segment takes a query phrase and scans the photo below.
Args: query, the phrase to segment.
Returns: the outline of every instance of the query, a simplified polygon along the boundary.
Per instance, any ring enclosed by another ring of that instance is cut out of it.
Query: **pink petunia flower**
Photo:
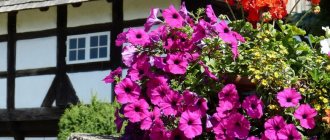
[[[158,19],[157,15],[159,10],[159,8],[152,8],[150,12],[150,14],[148,18],[147,19],[146,23],[144,25],[145,30],[144,31],[148,32],[153,25],[163,22],[159,19]]]
[[[105,83],[110,83],[114,82],[115,78],[116,77],[120,77],[122,73],[122,69],[123,68],[119,67],[117,69],[111,72],[110,73],[110,74],[106,76],[103,80]]]
[[[126,45],[128,46],[124,46],[122,52],[122,60],[125,65],[129,67],[131,67],[131,66],[133,62],[136,57],[136,54],[137,50],[135,46],[131,45]]]
[[[287,125],[286,124],[283,117],[281,116],[275,116],[271,118],[266,121],[264,125],[265,129],[265,137],[269,138],[267,139],[278,140],[278,132],[283,128]]]
[[[149,36],[144,30],[140,29],[138,29],[130,28],[127,33],[127,38],[129,42],[130,43],[134,45],[139,45],[143,46],[149,43],[150,42],[149,37]]]
[[[283,140],[301,140],[302,138],[302,137],[297,130],[295,126],[296,125],[290,124],[286,125],[285,126],[285,127],[280,130],[278,134],[278,139]]]
[[[281,107],[294,107],[298,105],[299,104],[299,100],[302,98],[299,92],[298,93],[295,89],[291,88],[287,88],[277,94],[277,99],[280,104]]]
[[[238,93],[236,89],[236,86],[233,84],[227,84],[226,86],[222,88],[222,90],[218,93],[219,103],[226,101],[227,101],[232,104],[236,104],[238,102],[239,98]]]
[[[123,45],[126,41],[126,38],[127,32],[123,32],[117,35],[117,39],[115,41],[116,46],[118,46],[118,47]]]
[[[192,140],[192,138],[187,138],[183,132],[184,131],[182,131],[178,128],[175,129],[171,131],[169,140]]]
[[[161,86],[156,86],[158,87],[154,88],[149,92],[149,96],[152,104],[157,105],[158,105],[165,99],[166,95],[170,94],[170,92],[173,92],[169,89],[171,88],[167,85],[159,85]]]
[[[176,115],[181,111],[182,99],[183,101],[181,94],[180,94],[176,91],[171,91],[163,100],[163,102],[161,102],[160,101],[159,106],[164,114],[164,115],[168,116],[169,115]]]
[[[131,80],[135,81],[140,80],[144,77],[146,77],[151,73],[150,66],[151,68],[150,63],[147,63],[149,62],[145,60],[147,59],[141,59],[141,60],[133,64],[131,68],[128,71],[128,75],[131,79]]]
[[[257,137],[255,136],[251,136],[246,139],[247,140],[261,140]]]
[[[188,138],[193,138],[201,134],[202,132],[202,123],[200,117],[200,115],[194,112],[186,111],[184,112],[183,112],[180,119],[179,124],[178,126],[180,130],[184,132],[185,136]]]
[[[216,140],[233,140],[234,138],[234,136],[230,136],[227,134],[228,130],[227,132],[228,128],[228,119],[224,119],[218,118],[220,120],[216,121],[218,122],[214,124],[213,131],[216,135],[215,136]]]
[[[212,6],[213,5],[207,5],[206,8],[206,14],[209,19],[210,19],[210,23],[213,24],[217,22],[217,17],[214,12]]]
[[[163,140],[167,140],[169,137],[163,122],[161,119],[156,119],[150,129],[150,133],[149,135],[150,139]]]
[[[143,130],[149,130],[154,123],[154,122],[157,118],[158,120],[161,114],[160,113],[160,109],[157,107],[155,107],[152,112],[148,112],[146,116],[146,118],[141,121],[141,126],[139,127]]]
[[[170,26],[175,28],[179,28],[183,26],[183,23],[184,21],[180,14],[179,14],[173,5],[170,5],[168,9],[164,9],[162,14],[164,18],[166,23]]]
[[[185,74],[186,71],[188,66],[188,62],[185,57],[182,56],[184,55],[178,54],[168,54],[167,59],[167,64],[165,68],[166,71],[171,73],[174,74]]]
[[[304,128],[309,129],[313,129],[315,126],[315,122],[314,118],[317,114],[317,111],[308,104],[303,104],[299,106],[294,113],[294,117],[300,121],[300,125]]]
[[[250,95],[252,96],[247,96],[243,102],[242,104],[242,108],[245,109],[245,110],[250,117],[254,119],[260,119],[262,117],[263,113],[263,102],[255,95]]]
[[[124,108],[124,116],[131,122],[136,123],[134,122],[139,122],[145,118],[146,118],[149,112],[148,111],[149,106],[147,102],[143,99],[141,99],[137,101],[126,105]]]
[[[247,137],[249,133],[250,127],[250,122],[242,115],[238,113],[236,113],[232,115],[228,118],[228,130],[227,132],[229,136],[232,136],[241,139],[243,139]]]
[[[205,98],[201,97],[197,97],[197,94],[189,91],[187,90],[186,89],[183,93],[183,97],[185,104],[186,109],[192,112],[196,112],[196,113],[200,114],[201,117],[206,115],[206,111],[208,110],[207,102]]]
[[[116,94],[117,100],[119,103],[123,104],[135,102],[137,101],[140,95],[141,90],[139,85],[131,80],[132,79],[126,78],[121,81],[121,82],[116,85],[114,90]]]
[[[181,6],[180,7],[179,14],[181,15],[183,19],[187,20],[189,17],[188,13],[189,15],[189,13],[186,7],[185,2],[182,2]]]
[[[218,111],[215,113],[218,117],[222,118],[225,118],[231,115],[232,114],[236,113],[237,111],[238,105],[239,107],[238,103],[236,103],[234,104],[229,101],[222,101],[216,109]]]

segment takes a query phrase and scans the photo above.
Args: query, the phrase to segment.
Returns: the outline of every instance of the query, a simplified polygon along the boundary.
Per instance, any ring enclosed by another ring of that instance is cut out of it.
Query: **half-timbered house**
[[[29,137],[56,137],[58,130],[58,119],[68,105],[80,102],[89,103],[92,93],[96,93],[98,97],[102,100],[110,102],[114,99],[112,91],[113,85],[106,85],[101,81],[111,70],[121,66],[121,47],[115,47],[115,37],[126,28],[143,26],[145,19],[148,15],[151,7],[157,7],[164,8],[172,4],[178,8],[181,2],[185,1],[187,6],[188,10],[195,10],[199,7],[203,7],[207,4],[213,4],[215,10],[219,13],[228,13],[228,10],[223,0],[0,0],[0,139],[15,139],[20,140]]]

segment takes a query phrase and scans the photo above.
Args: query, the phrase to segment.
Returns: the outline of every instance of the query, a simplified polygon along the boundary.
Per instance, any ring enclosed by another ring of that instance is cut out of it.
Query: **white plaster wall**
[[[14,140],[14,137],[0,137],[0,140]]]
[[[91,100],[91,98],[93,94],[97,94],[98,99],[102,101],[109,102],[111,101],[111,84],[105,84],[102,80],[108,75],[110,71],[95,71],[93,72],[71,73],[68,74],[78,97],[81,102],[89,104]]]
[[[46,95],[48,91],[55,76],[56,75],[44,75],[40,76],[34,76],[22,77],[16,78],[15,95],[15,104],[16,108],[31,108],[40,107],[42,102]]]
[[[0,71],[7,71],[7,42],[0,42]]]
[[[51,7],[47,10],[49,11],[41,11],[38,9],[34,9],[19,11],[17,15],[17,31],[18,33],[23,32],[34,31],[38,31],[43,30],[56,28],[56,7]]]
[[[7,13],[0,13],[0,35],[7,34]]]
[[[39,38],[35,39],[21,40],[17,41],[16,64],[16,69],[20,70],[23,69],[30,69],[48,67],[55,67],[56,65],[56,37],[48,37],[44,38]]]
[[[181,0],[124,0],[124,20],[131,20],[136,19],[147,18],[149,15],[151,7],[152,8],[162,8],[160,9],[168,8],[172,3],[177,9],[178,7],[179,9]]]
[[[106,0],[100,0],[98,1],[94,1],[82,3],[83,4],[79,7],[74,7],[71,5],[68,6],[68,18],[67,25],[68,27],[72,27],[86,25],[101,23],[113,22],[112,21],[112,3],[108,3]]]
[[[6,80],[7,80],[5,77],[4,79],[0,79],[0,108],[6,108],[6,100],[7,94],[6,89],[7,91],[7,86],[6,82],[7,84]]]
[[[55,137],[25,137],[25,140],[57,140],[57,138]],[[1,139],[0,138],[0,140],[1,140]]]

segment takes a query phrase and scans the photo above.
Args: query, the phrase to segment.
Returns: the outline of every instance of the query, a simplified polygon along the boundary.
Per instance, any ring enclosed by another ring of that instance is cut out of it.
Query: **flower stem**
[[[236,19],[235,15],[231,7],[227,1],[225,2],[231,13],[234,19],[235,21]]]
[[[302,17],[296,22],[295,26],[298,26],[301,21],[312,11],[312,7],[310,10],[306,11]]]
[[[301,0],[298,0],[295,4],[290,11],[288,15],[291,15],[293,11],[297,6],[300,1]],[[288,20],[288,17],[285,21],[286,24]]]

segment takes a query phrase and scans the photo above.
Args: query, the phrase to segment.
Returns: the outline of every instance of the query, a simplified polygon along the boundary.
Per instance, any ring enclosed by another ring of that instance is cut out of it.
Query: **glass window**
[[[89,62],[102,61],[106,61],[110,59],[109,53],[110,47],[109,38],[110,40],[110,33],[108,32],[103,32],[101,33],[93,33],[89,34],[81,35],[68,36],[68,40],[67,59],[68,59],[67,63],[69,64],[78,63]]]

